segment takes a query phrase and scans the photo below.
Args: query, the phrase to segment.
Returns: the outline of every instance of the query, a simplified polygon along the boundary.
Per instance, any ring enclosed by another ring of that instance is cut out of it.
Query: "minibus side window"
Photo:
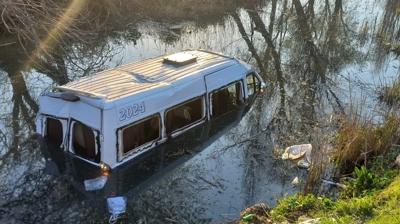
[[[246,80],[247,81],[248,95],[251,96],[255,93],[259,92],[261,88],[261,83],[257,76],[253,73],[247,75]]]
[[[242,102],[242,92],[241,83],[242,82],[238,81],[236,82],[231,84],[227,86],[217,90],[212,93],[211,92],[212,114],[213,117],[222,115],[237,108]]]
[[[74,153],[84,158],[92,161],[99,162],[100,160],[100,154],[98,148],[97,150],[96,141],[96,137],[94,131],[90,128],[83,124],[79,122],[74,122],[73,124],[72,141],[72,145]]]
[[[200,97],[193,99],[177,106],[171,109],[166,112],[166,130],[167,134],[171,134],[173,132],[191,125],[195,123],[204,118],[204,112],[203,97]]]
[[[45,136],[46,140],[58,147],[61,146],[61,145],[63,141],[63,127],[61,121],[53,118],[47,118],[46,121],[46,132]]]
[[[137,122],[132,125],[122,129],[122,153],[125,154],[141,146],[156,140],[160,138],[161,134],[160,128],[161,124],[159,115],[153,115],[152,117],[146,118],[141,121]]]

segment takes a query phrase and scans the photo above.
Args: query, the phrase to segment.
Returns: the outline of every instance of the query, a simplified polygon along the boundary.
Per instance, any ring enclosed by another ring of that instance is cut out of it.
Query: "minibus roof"
[[[172,87],[191,80],[201,78],[210,73],[224,69],[233,65],[242,64],[241,62],[233,58],[217,53],[201,50],[188,50],[166,56],[162,56],[145,60],[122,65],[118,67],[100,72],[66,84],[66,85],[54,87],[57,91],[70,93],[81,96],[87,100],[94,101],[89,104],[95,104],[99,107],[105,107],[106,104],[111,104],[115,101],[145,92],[149,93],[163,91],[173,91]]]

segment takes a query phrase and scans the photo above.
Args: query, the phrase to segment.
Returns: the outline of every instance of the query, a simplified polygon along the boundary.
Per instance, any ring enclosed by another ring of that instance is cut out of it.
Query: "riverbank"
[[[398,169],[385,169],[382,177],[377,175],[363,166],[361,173],[352,181],[348,183],[351,189],[342,190],[340,198],[336,201],[324,196],[320,196],[312,194],[302,195],[304,194],[297,194],[281,199],[278,203],[276,207],[262,211],[259,210],[260,205],[254,206],[244,211],[241,215],[241,220],[237,223],[335,223],[400,223],[400,208],[399,204],[400,194],[400,177]],[[348,196],[349,192],[359,192],[358,196]],[[360,188],[360,183],[365,187]],[[259,213],[251,213],[257,211]]]
[[[320,186],[316,192],[299,193],[281,198],[273,209],[264,204],[258,204],[244,210],[236,223],[257,223],[261,224],[274,223],[392,223],[400,223],[400,155],[399,136],[400,120],[394,112],[399,101],[391,100],[390,113],[384,117],[381,123],[370,120],[361,120],[352,116],[340,122],[340,126],[334,140],[335,151],[331,156],[337,173],[331,178],[338,183],[331,182],[327,189],[327,183],[318,176]],[[311,166],[319,166],[320,160]],[[308,181],[318,179],[309,177]],[[397,88],[396,84],[388,88]],[[315,174],[310,171],[309,176]]]

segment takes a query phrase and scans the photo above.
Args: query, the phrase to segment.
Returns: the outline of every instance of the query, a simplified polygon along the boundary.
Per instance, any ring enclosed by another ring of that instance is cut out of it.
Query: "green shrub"
[[[379,181],[377,177],[364,166],[360,168],[356,167],[354,171],[356,176],[355,180],[351,182],[350,188],[353,190],[353,197],[356,196],[362,195],[364,194],[369,190],[376,188],[377,184]]]
[[[384,188],[390,184],[399,172],[396,170],[392,170],[381,168],[376,168],[380,166],[375,165],[372,169],[367,169],[364,165],[360,168],[356,167],[354,171],[355,179],[347,183],[348,188],[342,191],[342,197],[348,198],[364,196],[373,192]]]

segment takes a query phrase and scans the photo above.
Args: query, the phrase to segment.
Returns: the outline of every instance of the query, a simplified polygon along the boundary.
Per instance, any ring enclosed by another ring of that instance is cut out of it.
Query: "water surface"
[[[293,144],[312,143],[316,147],[328,143],[327,136],[336,128],[335,117],[356,107],[366,116],[379,116],[386,108],[377,102],[377,90],[382,85],[392,83],[397,77],[399,69],[399,60],[392,51],[399,38],[399,3],[395,0],[354,0],[302,1],[296,0],[272,1],[182,1],[122,1],[106,7],[96,4],[89,4],[86,13],[96,16],[82,18],[82,23],[74,27],[75,33],[56,42],[47,44],[46,51],[40,50],[38,41],[19,41],[16,34],[2,34],[0,38],[0,159],[0,221],[21,223],[42,221],[47,222],[82,222],[106,220],[108,216],[92,206],[89,201],[71,186],[67,176],[57,177],[45,173],[45,162],[36,142],[32,138],[35,128],[34,120],[38,107],[38,95],[49,88],[125,63],[183,50],[200,48],[219,52],[236,57],[255,66],[267,82],[268,91],[258,98],[250,112],[233,128],[211,145],[157,180],[140,193],[132,192],[128,198],[128,221],[140,223],[219,223],[234,220],[245,207],[263,201],[272,207],[281,196],[300,190],[291,185],[292,178],[299,176],[304,180],[305,171],[288,162],[280,161],[277,150]],[[41,32],[40,40],[45,40],[47,33]]]

